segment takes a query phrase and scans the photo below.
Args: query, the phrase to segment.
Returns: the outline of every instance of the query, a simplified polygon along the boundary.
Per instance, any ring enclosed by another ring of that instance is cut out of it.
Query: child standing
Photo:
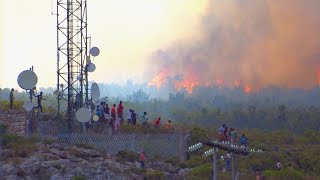
[[[146,153],[142,150],[140,154],[140,158],[141,168],[144,168],[145,154]]]

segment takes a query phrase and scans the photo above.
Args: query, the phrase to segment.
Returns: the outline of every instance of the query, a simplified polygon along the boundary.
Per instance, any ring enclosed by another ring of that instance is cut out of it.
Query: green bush
[[[173,157],[166,159],[165,162],[168,163],[173,164],[171,165],[177,166],[179,163],[179,158],[177,157]]]
[[[209,163],[193,168],[192,171],[187,175],[188,179],[197,180],[210,179],[207,177],[211,177],[211,172],[212,168],[210,163]]]
[[[85,177],[81,175],[82,176],[76,176],[72,177],[72,180],[85,180],[86,178]]]
[[[117,157],[122,160],[130,162],[133,162],[139,160],[140,155],[137,153],[132,151],[124,150],[125,151],[120,151],[117,153]]]
[[[279,171],[275,170],[267,170],[263,172],[263,176],[265,176],[267,178],[276,178],[285,179],[298,180],[302,180],[304,179],[304,175],[300,172],[291,168],[287,168],[289,169],[284,169]]]
[[[0,123],[0,135],[2,135],[6,133],[7,131],[7,126],[3,124]]]
[[[32,138],[25,138],[18,136],[14,134],[7,134],[3,136],[2,141],[2,145],[4,148],[11,149],[13,152],[14,156],[22,157],[26,157],[37,149],[36,145],[35,144],[35,140]]]
[[[202,140],[206,138],[207,136],[207,134],[205,130],[199,127],[196,127],[192,129],[190,135],[191,133],[191,143],[193,144],[197,143]]]
[[[204,164],[209,162],[210,159],[206,157],[196,156],[193,157],[189,160],[183,163],[189,168],[193,168]]]
[[[163,172],[157,171],[147,171],[145,174],[145,178],[147,178],[149,180],[164,180],[165,178],[165,176]]]
[[[53,144],[55,141],[56,140],[48,139],[44,139],[43,142],[44,144],[49,145]]]

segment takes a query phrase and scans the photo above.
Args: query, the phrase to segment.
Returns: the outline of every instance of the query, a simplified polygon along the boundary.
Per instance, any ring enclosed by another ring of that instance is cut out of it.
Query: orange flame
[[[196,78],[191,76],[191,77],[188,78],[182,81],[176,82],[175,84],[175,88],[178,90],[182,90],[180,89],[185,88],[189,94],[192,94],[194,88],[199,85],[199,83],[196,79]]]
[[[217,81],[216,79],[216,86],[220,87],[221,88],[224,82],[222,79],[218,79]]]
[[[317,74],[318,86],[320,86],[320,68],[319,66]]]
[[[159,89],[165,82],[168,76],[168,72],[164,70],[165,71],[162,71],[153,78],[148,84],[150,86],[155,86]]]
[[[250,94],[252,90],[250,86],[248,85],[247,84],[244,88],[244,92],[248,94]]]

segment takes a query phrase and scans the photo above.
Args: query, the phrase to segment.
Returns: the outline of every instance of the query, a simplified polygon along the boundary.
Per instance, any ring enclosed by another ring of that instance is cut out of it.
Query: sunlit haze
[[[198,19],[205,7],[206,1],[202,0],[120,0],[98,0],[94,1],[88,1],[88,32],[92,39],[91,44],[100,48],[101,54],[94,61],[98,69],[89,77],[96,82],[113,82],[120,83],[124,82],[128,79],[132,79],[138,82],[142,81],[144,72],[147,67],[145,62],[150,53],[160,47],[165,46],[179,39],[187,38],[192,36],[199,20]],[[23,70],[27,69],[33,65],[36,73],[39,77],[38,86],[55,86],[56,82],[56,17],[51,15],[51,11],[56,9],[54,0],[30,0],[26,1],[16,0],[0,0],[0,14],[1,20],[0,35],[1,45],[0,52],[1,74],[0,87],[13,87],[18,88],[17,79],[18,74]]]
[[[279,1],[268,0],[170,0],[97,0],[88,2],[88,31],[92,39],[91,44],[100,48],[101,54],[94,60],[97,69],[90,77],[90,81],[123,83],[130,79],[136,82],[146,82],[159,88],[167,83],[168,79],[173,79],[175,89],[185,88],[190,93],[195,86],[209,86],[213,84],[220,86],[237,87],[241,86],[246,93],[270,86],[277,86],[291,88],[311,88],[320,85],[320,21],[319,16],[320,0],[283,0]],[[56,80],[56,17],[50,13],[56,9],[54,0],[0,0],[1,26],[0,31],[1,87],[18,87],[16,80],[19,73],[33,65],[39,77],[38,86],[55,86]]]

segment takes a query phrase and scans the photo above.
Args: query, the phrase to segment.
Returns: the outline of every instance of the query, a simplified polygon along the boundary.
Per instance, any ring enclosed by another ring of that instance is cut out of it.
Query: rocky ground
[[[175,167],[171,164],[159,161],[146,161],[146,168],[142,169],[137,161],[133,160],[127,160],[124,158],[120,158],[117,156],[105,155],[88,147],[74,146],[55,142],[51,144],[38,143],[35,150],[27,154],[22,151],[16,155],[9,149],[2,149],[0,164],[0,179],[7,180],[44,180],[48,179],[53,180],[79,180],[83,179],[94,180],[118,179],[125,180],[134,179],[138,180],[143,179],[168,179],[172,180],[177,179],[185,179],[186,174],[189,172],[189,169],[183,169]]]

